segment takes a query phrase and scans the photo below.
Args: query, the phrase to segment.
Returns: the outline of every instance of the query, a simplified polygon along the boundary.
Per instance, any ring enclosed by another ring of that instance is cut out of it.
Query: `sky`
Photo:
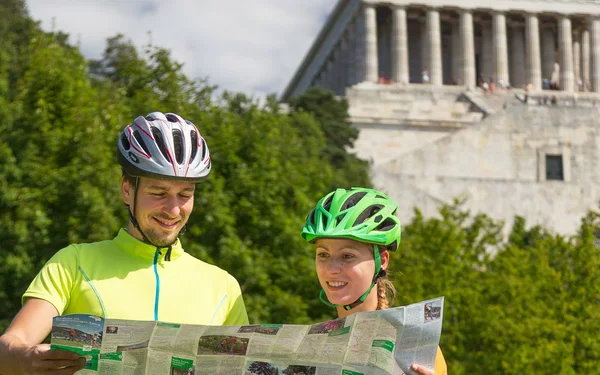
[[[169,49],[174,59],[184,64],[183,70],[191,78],[208,77],[210,83],[224,89],[262,97],[271,93],[281,94],[312,44],[337,0],[27,0],[28,11],[33,19],[40,21],[43,29],[61,31],[70,35],[71,44],[79,44],[82,54],[90,59],[100,59],[106,45],[106,39],[121,32],[140,49],[150,41],[155,45]]]

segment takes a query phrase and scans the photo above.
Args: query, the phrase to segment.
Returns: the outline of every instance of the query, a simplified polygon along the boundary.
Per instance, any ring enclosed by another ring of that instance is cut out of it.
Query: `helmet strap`
[[[135,229],[139,231],[143,238],[144,242],[153,246],[157,248],[157,249],[162,248],[167,248],[167,252],[165,256],[165,261],[170,261],[170,258],[172,246],[171,245],[167,246],[157,246],[151,241],[149,239],[142,230],[138,222],[135,217],[135,212],[137,205],[137,194],[139,181],[139,177],[136,177],[135,180],[134,194],[133,209],[133,214],[131,209],[128,205],[128,213],[131,221]]]
[[[380,274],[381,268],[381,259],[379,251],[377,245],[374,245],[373,251],[374,253],[375,267],[375,271],[373,279],[371,284],[367,291],[354,302],[348,305],[343,305],[333,304],[327,300],[324,289],[321,289],[319,297],[321,301],[326,305],[330,307],[335,307],[342,306],[346,310],[350,310],[355,307],[361,304],[365,301],[367,297],[370,293],[372,289],[376,284]]]

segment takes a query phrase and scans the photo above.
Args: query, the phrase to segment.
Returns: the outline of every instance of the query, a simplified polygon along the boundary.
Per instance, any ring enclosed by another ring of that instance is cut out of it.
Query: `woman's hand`
[[[411,370],[420,375],[435,375],[433,371],[426,368],[422,366],[416,364],[412,364],[414,365],[411,365]]]

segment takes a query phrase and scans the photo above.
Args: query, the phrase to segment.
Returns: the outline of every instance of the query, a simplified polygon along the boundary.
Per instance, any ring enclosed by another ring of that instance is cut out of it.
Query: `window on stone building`
[[[564,181],[563,163],[563,159],[562,155],[556,155],[546,154],[546,180],[557,180]]]

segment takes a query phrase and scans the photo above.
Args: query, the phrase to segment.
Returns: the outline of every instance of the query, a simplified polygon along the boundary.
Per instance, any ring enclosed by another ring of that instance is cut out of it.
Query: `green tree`
[[[56,42],[54,35],[38,33],[31,41],[30,66],[16,82],[15,101],[9,105],[14,120],[1,124],[2,140],[7,146],[3,151],[6,162],[2,165],[0,180],[6,185],[0,198],[0,220],[3,224],[2,243],[10,245],[0,256],[3,269],[2,276],[6,300],[2,301],[7,316],[13,315],[19,307],[20,295],[37,269],[57,250],[72,242],[105,238],[116,231],[121,220],[115,212],[114,197],[119,187],[114,183],[117,171],[112,160],[112,148],[107,148],[104,140],[107,134],[96,116],[100,109],[93,105],[96,94],[89,83],[85,61],[79,53]]]
[[[489,261],[489,253],[498,247],[501,240],[502,223],[497,222],[482,214],[473,216],[470,212],[462,210],[462,202],[457,201],[452,205],[440,208],[439,218],[426,218],[417,210],[413,221],[404,226],[402,241],[396,255],[392,254],[390,268],[392,272],[391,277],[398,291],[398,303],[402,305],[440,296],[445,296],[444,321],[441,345],[452,373],[468,373],[465,369],[472,360],[473,352],[479,351],[478,327],[473,325],[473,310],[485,304],[482,284]]]
[[[313,117],[303,113],[284,115],[260,108],[258,104],[242,96],[236,95],[232,97],[224,96],[224,107],[213,107],[211,111],[195,114],[196,124],[207,137],[214,168],[208,181],[198,186],[197,209],[192,216],[193,225],[190,229],[191,244],[198,245],[198,255],[235,272],[242,285],[251,321],[308,322],[326,313],[327,309],[318,302],[318,285],[314,273],[312,249],[298,236],[306,214],[325,189],[325,184],[333,173],[332,168],[320,162],[321,151],[325,144],[325,139]],[[313,129],[308,135],[294,125],[302,122],[304,129]],[[313,176],[323,176],[322,180]]]
[[[331,91],[316,87],[312,87],[290,101],[291,108],[297,112],[307,112],[312,114],[320,125],[327,140],[327,147],[323,150],[322,155],[336,169],[336,173],[329,186],[329,191],[342,186],[346,188],[354,186],[370,187],[371,183],[368,174],[368,166],[366,162],[361,160],[349,151],[353,146],[358,136],[358,130],[349,124],[348,104],[345,98],[337,99]]]

